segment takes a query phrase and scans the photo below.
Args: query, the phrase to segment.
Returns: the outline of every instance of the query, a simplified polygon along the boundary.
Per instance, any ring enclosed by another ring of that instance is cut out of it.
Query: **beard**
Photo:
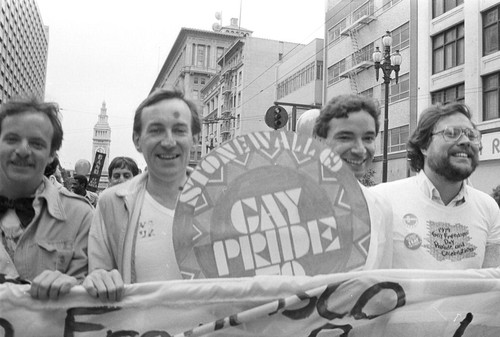
[[[478,164],[479,160],[478,155],[474,154],[471,158],[471,163],[470,167],[458,167],[452,164],[450,160],[450,155],[448,154],[445,156],[441,156],[433,158],[428,158],[428,164],[429,168],[433,170],[437,174],[452,182],[457,182],[462,181],[468,178],[475,170]]]

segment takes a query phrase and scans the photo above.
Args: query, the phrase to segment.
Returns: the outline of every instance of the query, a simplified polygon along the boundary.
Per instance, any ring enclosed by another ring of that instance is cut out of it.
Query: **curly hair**
[[[329,123],[334,118],[348,118],[349,114],[353,112],[357,112],[363,110],[369,113],[374,118],[375,124],[376,134],[378,134],[380,126],[379,118],[380,114],[380,110],[376,102],[372,98],[361,95],[341,95],[334,97],[322,108],[319,116],[316,120],[314,127],[313,134],[326,139],[329,129]]]
[[[423,149],[427,149],[431,141],[435,125],[443,118],[458,113],[465,115],[470,121],[472,117],[470,110],[467,105],[458,102],[454,102],[446,105],[434,105],[424,110],[420,116],[417,126],[407,143],[407,157],[411,167],[416,173],[423,169],[424,165],[424,156],[421,150]],[[471,122],[475,128],[474,123]]]

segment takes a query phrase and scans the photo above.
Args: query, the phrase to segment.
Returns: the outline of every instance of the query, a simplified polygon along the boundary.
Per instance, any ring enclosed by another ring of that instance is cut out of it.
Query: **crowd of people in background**
[[[97,196],[87,189],[90,161],[79,162],[71,181],[70,191],[64,185],[57,152],[62,144],[63,132],[56,105],[30,98],[15,99],[2,105],[0,111],[0,272],[10,278],[26,280],[31,283],[30,294],[37,299],[56,299],[69,292],[74,285],[81,284],[91,296],[110,301],[122,300],[125,292],[125,284],[182,279],[175,255],[172,234],[174,214],[179,194],[191,171],[188,165],[190,151],[197,142],[201,129],[201,121],[197,105],[176,88],[163,88],[152,92],[138,107],[134,115],[132,138],[136,150],[143,155],[148,169],[141,173],[133,158],[115,157],[108,166],[109,186]],[[432,106],[421,114],[418,124],[408,143],[408,158],[416,176],[368,188],[358,183],[367,203],[372,236],[364,269],[388,269],[392,268],[437,269],[497,268],[500,264],[500,185],[493,190],[493,197],[470,186],[467,181],[478,165],[481,138],[468,107],[460,102],[443,106]],[[309,110],[298,120],[296,132],[318,139],[336,152],[358,180],[362,180],[370,168],[375,154],[375,141],[380,129],[380,110],[373,98],[357,95],[343,95],[332,98],[321,110]]]

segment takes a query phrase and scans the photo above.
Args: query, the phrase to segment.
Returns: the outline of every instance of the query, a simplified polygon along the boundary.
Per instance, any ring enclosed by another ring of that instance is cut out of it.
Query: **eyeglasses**
[[[478,130],[469,128],[464,128],[447,126],[442,130],[433,133],[431,135],[442,134],[445,141],[452,142],[457,141],[463,134],[467,137],[471,143],[476,144],[481,144],[481,134]]]

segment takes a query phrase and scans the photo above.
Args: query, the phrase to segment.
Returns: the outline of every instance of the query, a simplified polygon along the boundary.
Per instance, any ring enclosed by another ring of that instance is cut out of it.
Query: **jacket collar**
[[[40,212],[39,210],[42,206],[41,203],[42,203],[41,199],[44,199],[47,206],[47,210],[50,215],[55,218],[59,220],[66,220],[66,216],[62,202],[59,196],[59,193],[66,193],[63,189],[59,190],[55,185],[51,183],[49,179],[44,176],[41,184],[40,184],[35,193],[35,197],[34,208]]]
[[[128,181],[111,188],[116,188],[115,194],[120,197],[125,197],[129,195],[137,193],[137,190],[142,187],[145,186],[148,178],[148,172],[146,171],[136,176],[132,179]],[[186,175],[189,179],[190,174],[195,170],[188,166],[186,169]]]
[[[142,187],[145,186],[148,178],[148,172],[146,171],[136,176],[132,179],[128,181],[121,184],[116,185],[116,187],[112,187],[112,188],[116,188],[115,192],[118,197],[125,197],[129,195],[137,193],[137,190]]]

